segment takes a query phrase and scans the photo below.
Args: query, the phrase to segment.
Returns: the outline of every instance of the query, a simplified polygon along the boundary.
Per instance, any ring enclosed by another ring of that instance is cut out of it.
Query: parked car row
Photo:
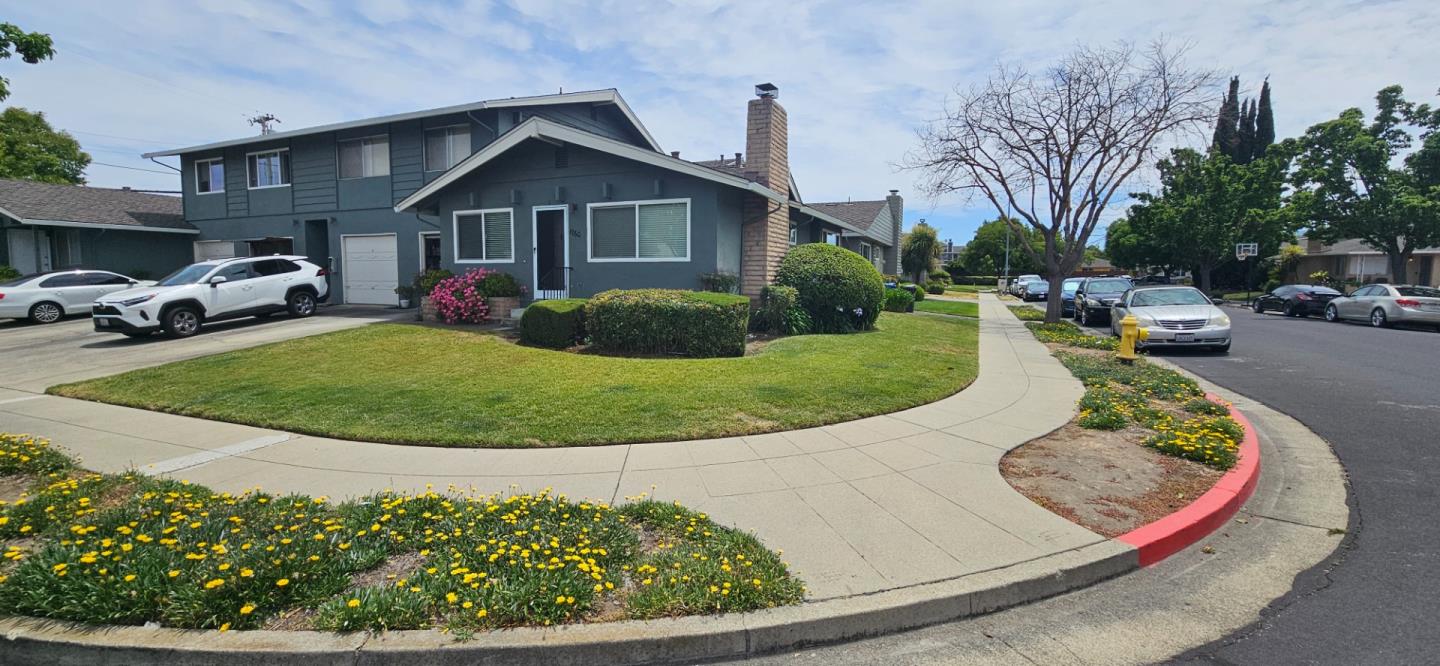
[[[1433,326],[1440,330],[1440,289],[1422,285],[1371,284],[1360,287],[1348,296],[1328,287],[1311,285],[1285,285],[1251,300],[1250,307],[1256,314],[1271,311],[1281,312],[1287,316],[1300,317],[1320,315],[1330,322],[1353,321],[1367,322],[1373,327],[1386,327],[1398,324],[1413,324]]]
[[[248,316],[265,317],[284,311],[295,317],[309,317],[328,296],[328,271],[299,256],[269,256],[213,260],[191,264],[158,281],[140,281],[116,273],[94,270],[67,270],[30,275],[0,283],[0,318],[28,319],[40,324],[54,323],[69,315],[91,313],[94,330],[139,337],[162,331],[171,337],[188,337],[198,332],[205,323]]]

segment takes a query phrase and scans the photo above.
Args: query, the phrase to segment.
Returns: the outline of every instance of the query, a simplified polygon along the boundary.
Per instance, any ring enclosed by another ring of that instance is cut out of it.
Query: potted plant
[[[399,301],[398,306],[403,309],[407,309],[411,307],[411,303],[417,288],[410,285],[400,285],[393,290],[399,297]]]

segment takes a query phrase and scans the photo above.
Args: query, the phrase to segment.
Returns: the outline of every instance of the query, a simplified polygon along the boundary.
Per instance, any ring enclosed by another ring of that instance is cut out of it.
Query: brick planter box
[[[432,299],[428,295],[420,298],[421,321],[432,322],[438,321],[437,308]]]
[[[511,312],[520,307],[520,299],[517,297],[488,297],[487,304],[489,308],[489,317],[493,320],[506,320],[511,319]]]

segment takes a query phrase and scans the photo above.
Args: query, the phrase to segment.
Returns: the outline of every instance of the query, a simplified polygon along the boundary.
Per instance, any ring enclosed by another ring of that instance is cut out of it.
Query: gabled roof
[[[18,180],[0,179],[0,214],[29,225],[92,228],[116,228],[128,230],[194,234],[199,231],[184,220],[181,197],[142,193],[126,190],[55,184]]]
[[[862,231],[869,231],[882,212],[888,212],[888,204],[885,200],[873,201],[811,203],[811,207],[845,221]]]
[[[1358,239],[1344,239],[1332,244],[1322,244],[1320,252],[1308,252],[1306,237],[1300,236],[1296,243],[1299,247],[1307,249],[1307,256],[1334,256],[1357,255],[1379,255],[1384,253]],[[1415,254],[1427,255],[1440,254],[1440,247],[1416,248]]]
[[[404,212],[417,206],[452,183],[530,138],[573,144],[691,176],[735,187],[758,194],[778,203],[784,203],[785,199],[781,194],[744,178],[727,174],[675,157],[604,137],[543,118],[533,116],[456,165],[394,206],[395,212]]]
[[[387,123],[400,122],[442,115],[490,109],[562,104],[615,104],[653,150],[660,151],[659,145],[624,100],[615,88],[592,91],[488,100],[465,104],[336,123],[181,148],[145,153],[141,157],[150,158],[213,150],[263,141],[280,140],[301,136]]]

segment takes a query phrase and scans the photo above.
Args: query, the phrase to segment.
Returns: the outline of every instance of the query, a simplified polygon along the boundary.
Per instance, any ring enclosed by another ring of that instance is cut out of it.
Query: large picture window
[[[468,126],[460,125],[426,130],[424,134],[424,159],[426,171],[445,171],[456,165],[471,154],[470,134]]]
[[[597,262],[614,261],[689,261],[690,211],[690,199],[590,204],[589,209],[589,260]]]
[[[219,158],[197,160],[194,164],[196,179],[196,192],[200,194],[224,192],[224,169],[223,160]]]
[[[512,263],[514,247],[513,238],[513,214],[511,209],[488,209],[484,210],[455,211],[454,217],[455,263]]]
[[[388,175],[390,173],[389,142],[387,136],[377,136],[338,142],[339,172],[339,179],[348,179]]]
[[[248,185],[250,189],[257,189],[271,187],[287,186],[291,183],[290,172],[290,157],[288,148],[247,154]]]

